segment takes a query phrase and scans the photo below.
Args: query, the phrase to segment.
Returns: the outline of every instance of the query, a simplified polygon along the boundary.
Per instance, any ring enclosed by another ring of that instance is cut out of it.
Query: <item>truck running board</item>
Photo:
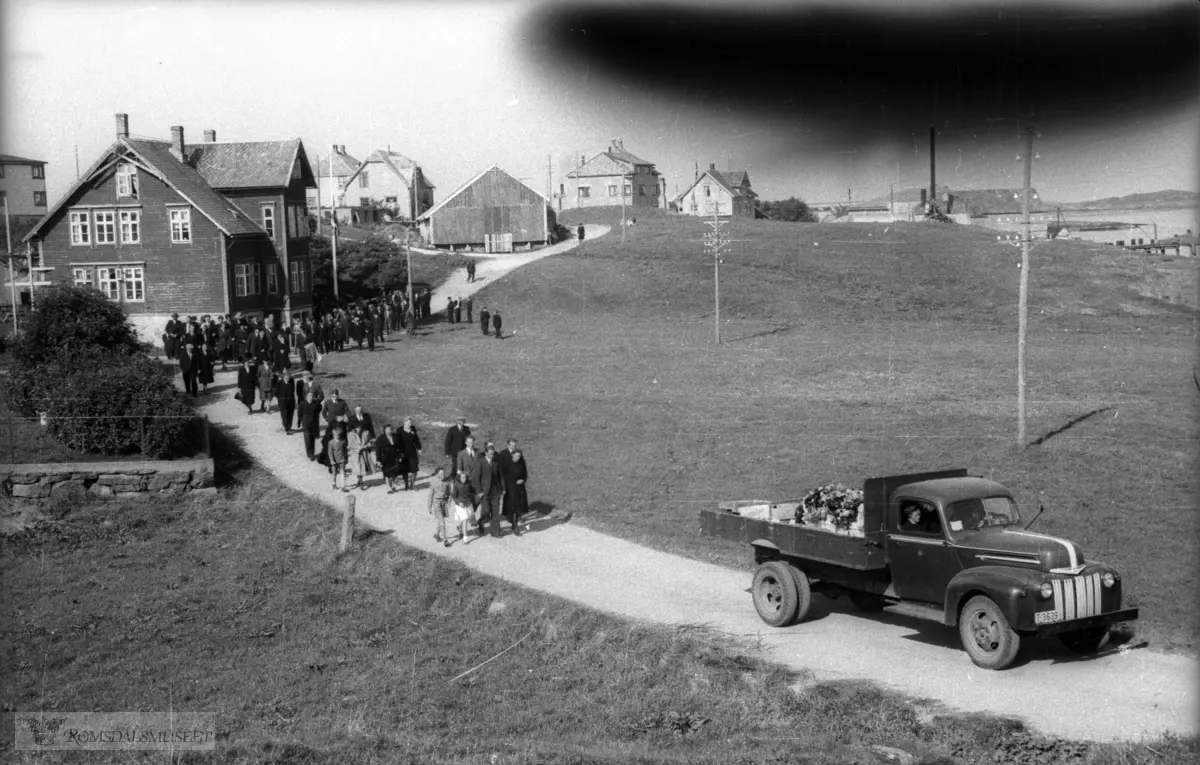
[[[926,620],[929,620],[944,624],[944,610],[935,606],[910,602],[898,602],[900,603],[890,604],[884,609],[888,612],[901,614]]]

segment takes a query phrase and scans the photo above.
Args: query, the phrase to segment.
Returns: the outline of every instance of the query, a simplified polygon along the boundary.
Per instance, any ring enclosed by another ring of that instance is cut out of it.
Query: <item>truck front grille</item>
[[[1055,579],[1051,581],[1054,592],[1054,607],[1063,621],[1095,616],[1102,613],[1102,586],[1099,572],[1091,575],[1072,577],[1068,579]]]

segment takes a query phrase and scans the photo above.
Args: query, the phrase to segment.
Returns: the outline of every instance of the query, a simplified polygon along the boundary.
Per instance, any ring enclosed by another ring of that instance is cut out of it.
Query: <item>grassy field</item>
[[[537,763],[804,763],[836,765],[878,763],[869,745],[892,746],[913,753],[923,765],[979,762],[1124,765],[1193,763],[1197,740],[1170,738],[1120,747],[1040,740],[1011,723],[987,718],[930,717],[898,697],[860,685],[811,685],[797,694],[790,688],[802,679],[758,660],[752,648],[712,642],[699,633],[640,627],[476,574],[464,566],[400,546],[384,535],[361,534],[347,556],[335,556],[340,520],[324,506],[275,482],[222,439],[216,443],[223,488],[218,497],[196,500],[159,499],[123,506],[99,502],[52,506],[44,525],[0,540],[0,577],[4,616],[0,624],[0,749],[8,762],[163,763],[164,752],[22,756],[12,749],[15,712],[33,710],[186,710],[216,712],[219,739],[215,754],[177,756],[171,762],[243,764],[394,763]]]
[[[1195,272],[1189,261],[1061,242],[1038,244],[1031,271],[1028,365],[1028,449],[1016,447],[1016,310],[1019,252],[978,228],[902,224],[820,225],[736,220],[727,227],[732,243],[720,272],[722,345],[714,343],[712,258],[702,252],[703,222],[639,211],[638,224],[621,245],[619,229],[572,252],[528,265],[485,289],[475,302],[501,308],[509,338],[497,343],[472,326],[439,324],[381,354],[337,354],[324,362],[348,396],[383,417],[413,416],[428,435],[461,411],[489,437],[519,437],[530,461],[530,498],[571,512],[581,524],[665,550],[749,569],[749,551],[698,535],[697,510],[726,498],[795,499],[815,485],[836,481],[852,484],[872,475],[962,466],[1010,485],[1028,517],[1046,505],[1035,529],[1078,541],[1088,557],[1105,560],[1126,574],[1129,598],[1143,610],[1137,633],[1157,647],[1193,651],[1198,623],[1196,597],[1196,499]],[[617,209],[587,211],[591,222],[616,223]]]

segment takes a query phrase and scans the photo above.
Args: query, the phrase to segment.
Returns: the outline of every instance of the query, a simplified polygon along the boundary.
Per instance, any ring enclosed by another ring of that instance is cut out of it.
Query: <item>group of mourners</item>
[[[465,322],[469,324],[474,322],[473,318],[474,302],[469,295],[465,300],[460,296],[456,299],[447,296],[446,314],[448,323],[463,323],[465,310]],[[479,319],[481,330],[485,336],[491,334],[498,339],[502,339],[502,318],[498,308],[490,310],[483,304],[479,313]]]

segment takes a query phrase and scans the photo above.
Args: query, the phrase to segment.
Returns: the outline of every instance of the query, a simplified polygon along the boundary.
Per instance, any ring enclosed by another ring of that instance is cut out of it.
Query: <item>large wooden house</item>
[[[346,180],[345,187],[337,204],[338,209],[347,208],[351,211],[353,222],[370,223],[385,221],[413,221],[433,206],[434,186],[424,174],[420,165],[410,158],[390,149],[373,151]]]
[[[555,218],[546,198],[494,165],[470,180],[451,195],[417,218],[421,235],[426,243],[434,247],[456,249],[481,249],[488,252],[508,252],[520,247],[528,248],[547,243],[555,225]]]
[[[125,310],[146,339],[156,341],[169,315],[235,314],[275,316],[278,322],[309,313],[313,307],[306,194],[316,183],[300,140],[217,143],[213,131],[206,131],[204,143],[188,147],[182,127],[171,127],[171,141],[130,136],[127,115],[117,114],[117,138],[25,238],[31,245],[42,285],[63,280],[96,287]]]
[[[715,164],[710,164],[709,169],[697,177],[693,182],[672,204],[680,213],[702,217],[711,215],[753,218],[755,214],[755,200],[757,196],[751,188],[748,173],[744,170],[720,172],[716,169]]]
[[[626,150],[621,139],[614,139],[608,149],[589,160],[583,161],[580,166],[568,172],[561,179],[556,194],[559,210],[623,204],[635,208],[655,208],[664,207],[666,180],[656,169],[654,163],[639,157]]]

